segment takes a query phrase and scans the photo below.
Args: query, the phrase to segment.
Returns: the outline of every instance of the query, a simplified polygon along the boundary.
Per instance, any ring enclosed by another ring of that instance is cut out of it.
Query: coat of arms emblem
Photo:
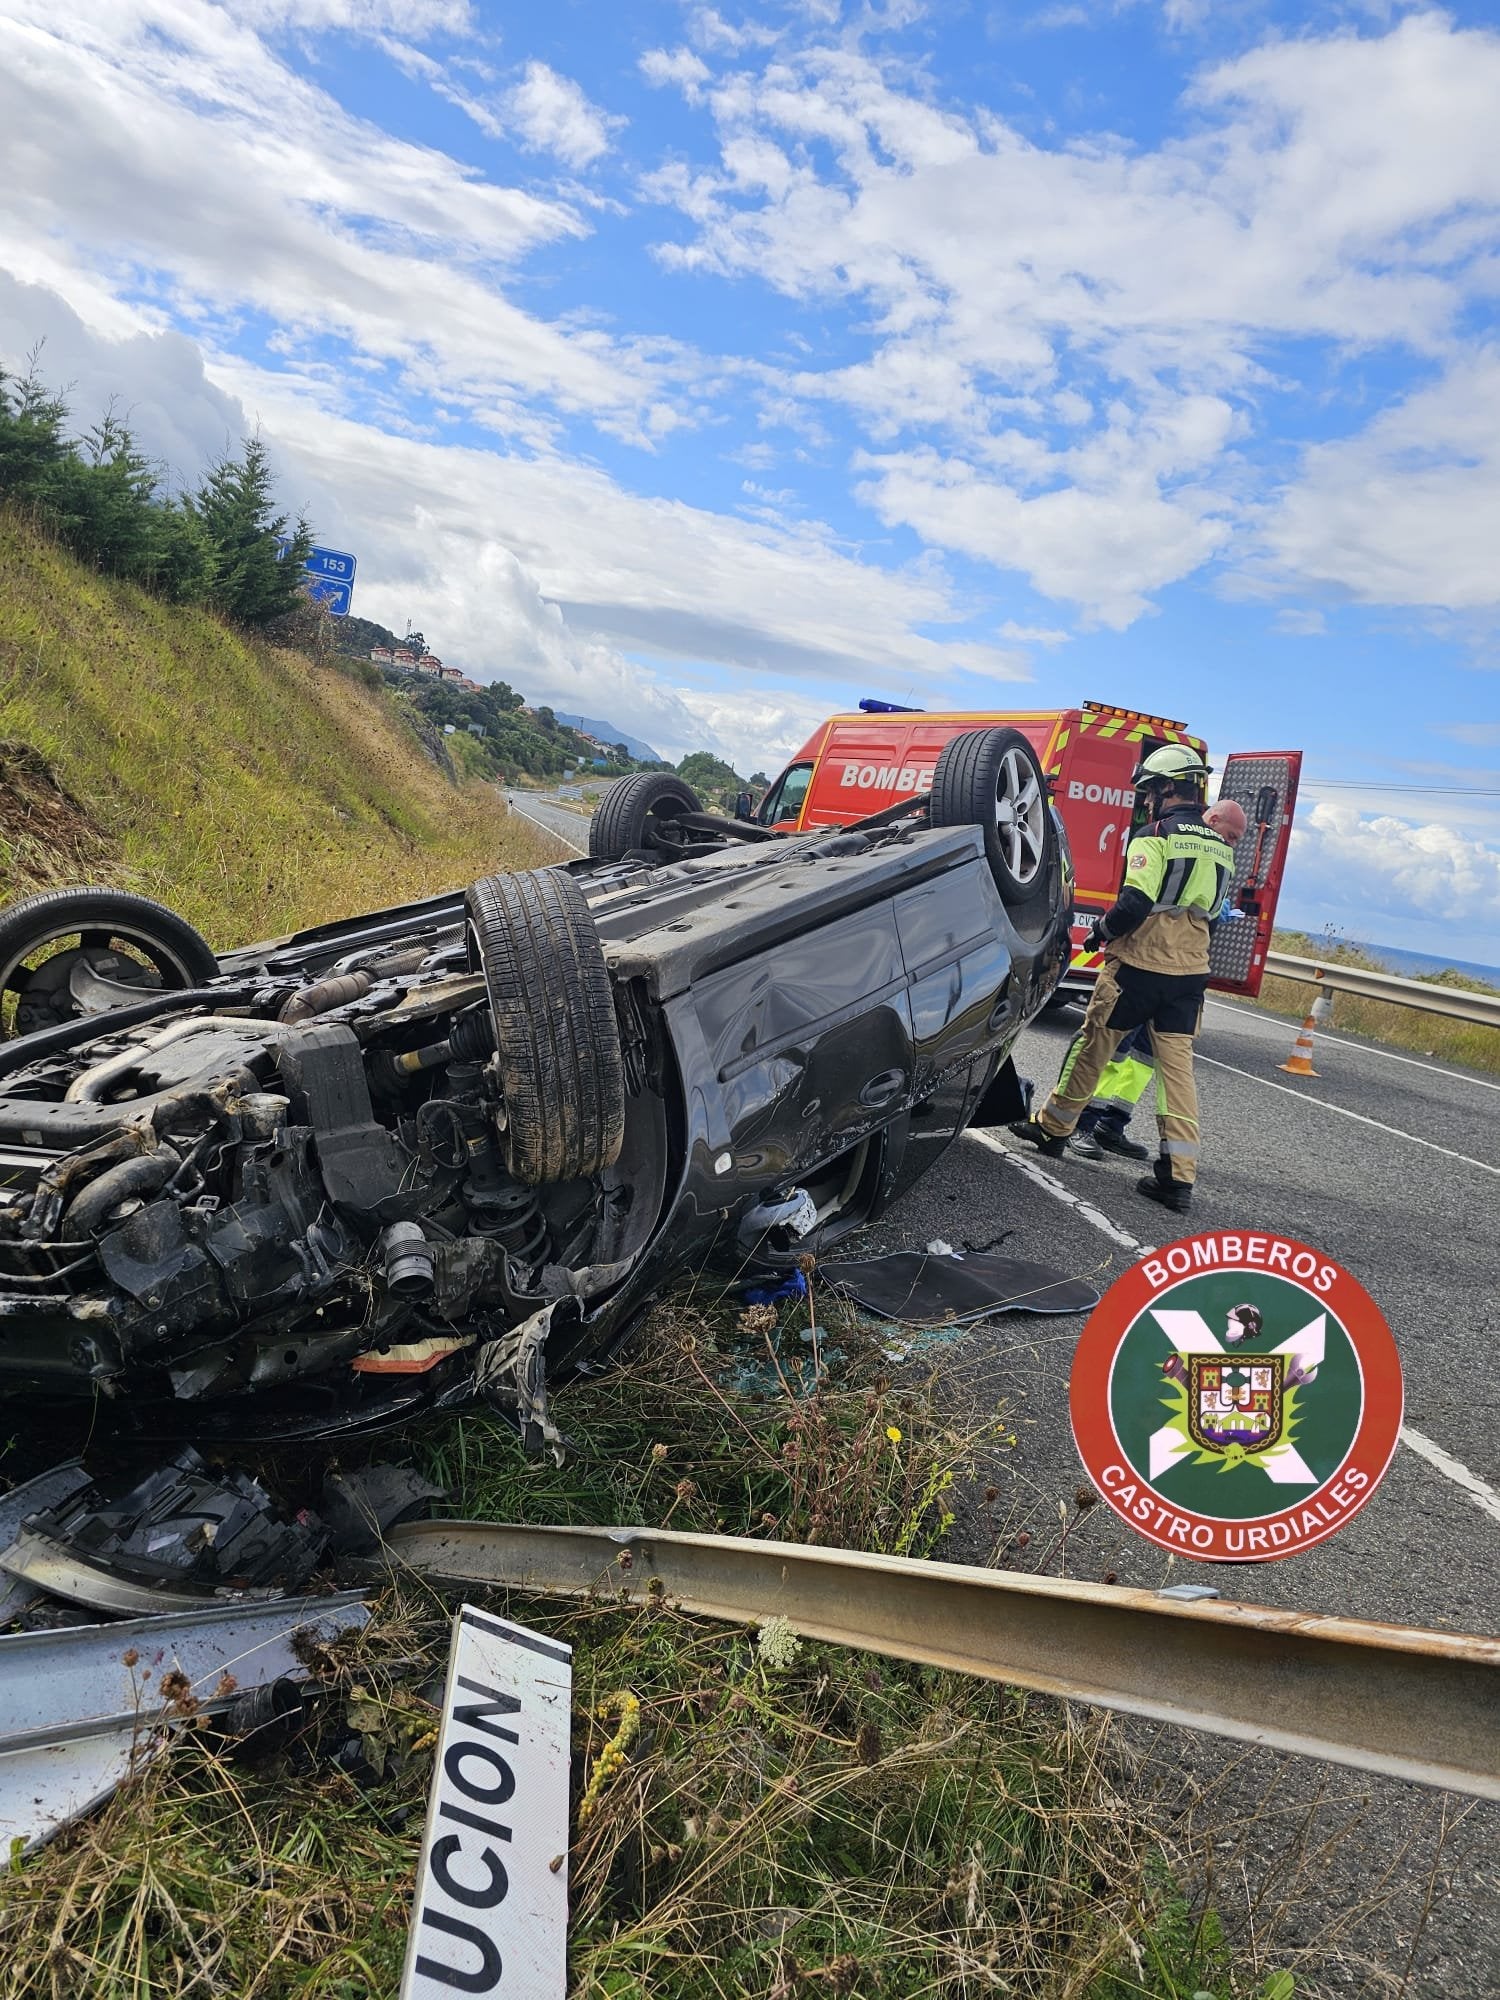
[[[1280,1352],[1243,1360],[1221,1352],[1185,1354],[1188,1370],[1187,1421],[1190,1438],[1203,1451],[1224,1452],[1238,1446],[1246,1455],[1264,1452],[1280,1440],[1283,1427],[1286,1356]]]

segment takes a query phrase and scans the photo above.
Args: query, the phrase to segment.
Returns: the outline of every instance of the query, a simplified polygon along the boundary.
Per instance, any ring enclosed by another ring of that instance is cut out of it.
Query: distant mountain
[[[641,739],[633,736],[609,721],[561,711],[554,711],[559,722],[584,732],[605,744],[623,744],[637,762],[664,762],[661,754]]]

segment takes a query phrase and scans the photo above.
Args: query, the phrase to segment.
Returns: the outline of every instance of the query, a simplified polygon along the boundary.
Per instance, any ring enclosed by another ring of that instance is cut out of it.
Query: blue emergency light
[[[858,709],[869,714],[890,713],[921,713],[926,711],[913,706],[895,703],[867,697],[858,702]]]

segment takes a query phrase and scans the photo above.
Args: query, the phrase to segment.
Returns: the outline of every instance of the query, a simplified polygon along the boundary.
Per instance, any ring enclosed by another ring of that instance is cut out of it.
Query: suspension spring
[[[535,1190],[505,1178],[486,1185],[471,1177],[463,1195],[471,1213],[475,1233],[496,1239],[511,1257],[533,1264],[546,1254],[550,1246],[546,1222]]]

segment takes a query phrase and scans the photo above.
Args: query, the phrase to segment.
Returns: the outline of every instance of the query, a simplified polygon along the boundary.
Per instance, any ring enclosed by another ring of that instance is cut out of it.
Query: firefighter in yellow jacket
[[[1116,902],[1092,927],[1085,944],[1105,958],[1080,1032],[1070,1049],[1053,1093],[1036,1116],[1009,1129],[1050,1157],[1059,1157],[1124,1036],[1147,1024],[1155,1058],[1160,1151],[1153,1174],[1138,1183],[1138,1191],[1178,1214],[1188,1212],[1199,1159],[1199,1125],[1191,1056],[1209,974],[1209,930],[1223,907],[1233,872],[1233,848],[1202,819],[1209,768],[1185,745],[1165,745],[1148,755],[1133,777],[1148,816],[1127,849],[1125,883]]]

